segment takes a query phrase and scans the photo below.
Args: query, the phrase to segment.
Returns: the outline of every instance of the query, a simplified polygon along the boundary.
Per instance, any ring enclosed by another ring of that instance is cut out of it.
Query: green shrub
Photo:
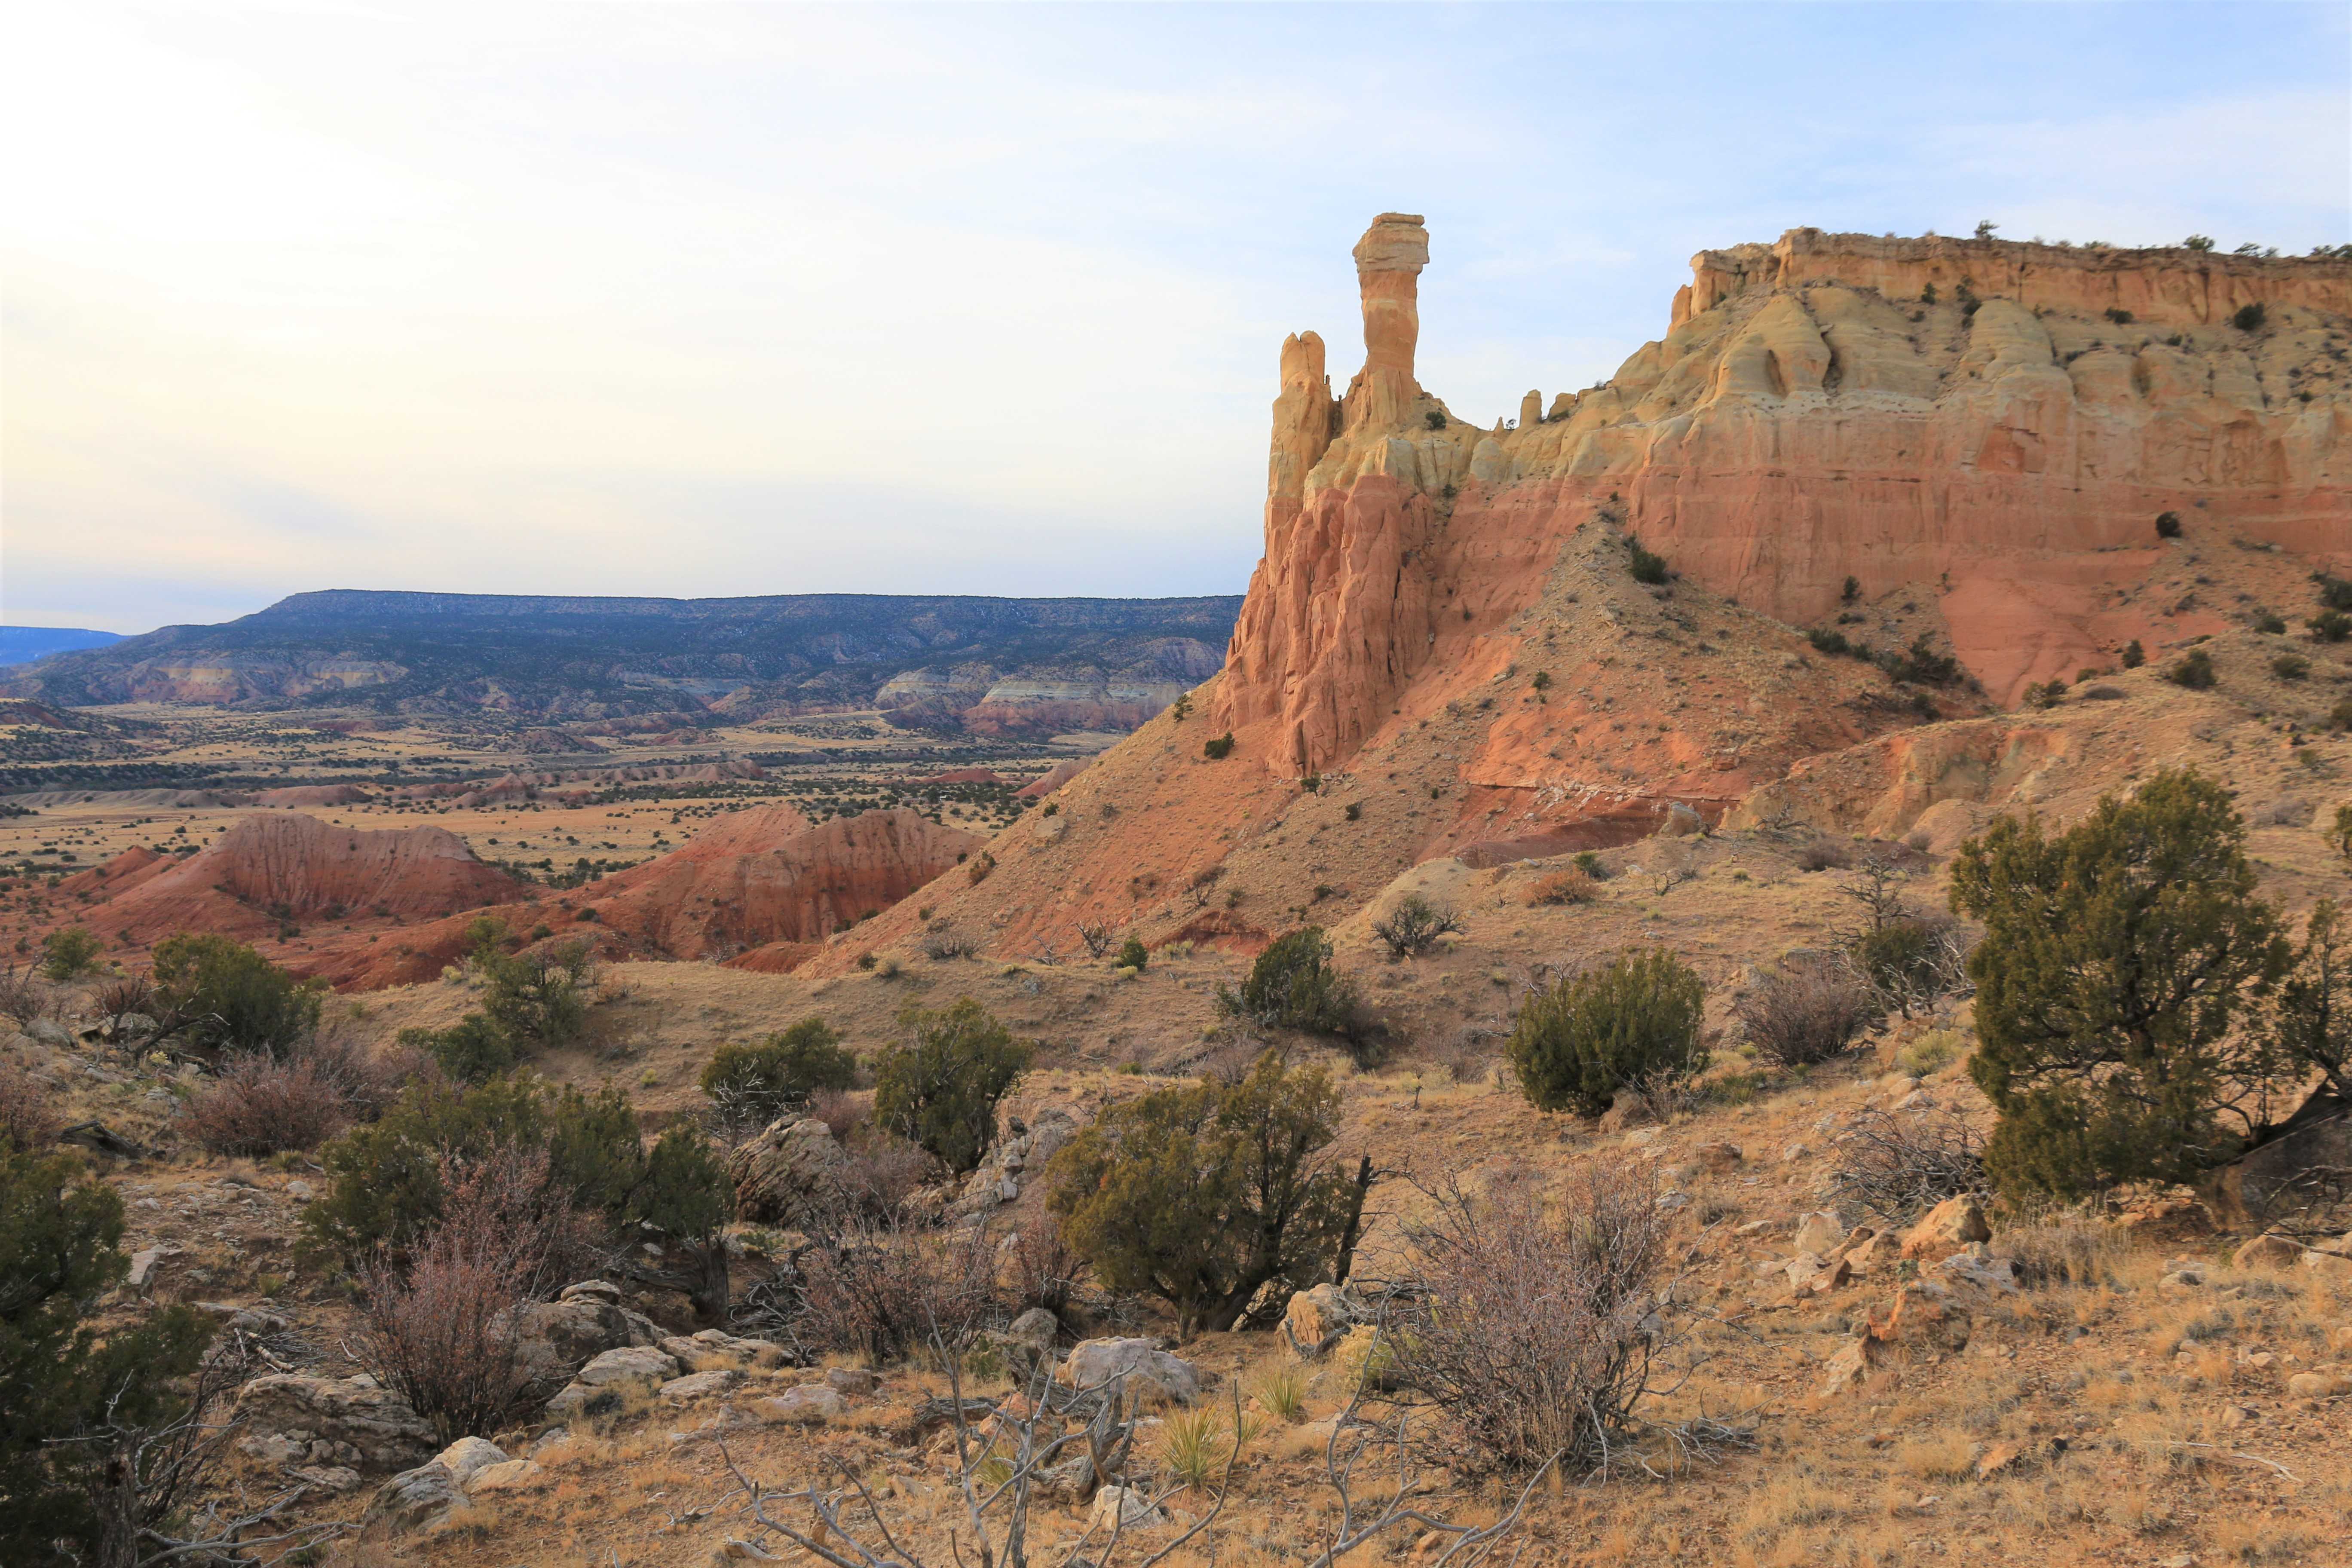
[[[264,1050],[279,1058],[316,1031],[328,987],[320,980],[299,980],[245,944],[225,936],[182,934],[157,944],[153,958],[154,983],[167,1030],[200,1048]]]
[[[817,1090],[846,1090],[855,1078],[855,1056],[841,1046],[838,1034],[821,1018],[811,1017],[754,1043],[726,1043],[719,1047],[700,1075],[699,1089],[724,1110],[764,1125],[805,1107]]]
[[[518,1056],[510,1038],[484,1015],[472,1012],[454,1025],[439,1029],[418,1027],[400,1030],[397,1043],[429,1056],[450,1078],[465,1083],[477,1083],[509,1072],[518,1065]]]
[[[2275,678],[2298,682],[2306,678],[2310,669],[2309,661],[2301,656],[2290,653],[2283,653],[2271,659],[2270,668]]]
[[[587,989],[593,972],[593,951],[584,941],[508,955],[486,946],[478,950],[473,960],[486,979],[482,1008],[489,1021],[520,1049],[559,1047],[577,1039],[584,1027],[588,1004]]]
[[[1220,989],[1219,1001],[1225,1011],[1264,1027],[1291,1028],[1355,1040],[1365,1031],[1360,1005],[1353,985],[1330,964],[1333,951],[1319,926],[1306,926],[1279,937],[1259,954],[1238,991]]]
[[[592,1096],[571,1085],[557,1089],[533,1078],[506,1078],[471,1086],[417,1080],[377,1122],[354,1127],[322,1150],[326,1191],[302,1215],[309,1243],[356,1266],[383,1247],[404,1250],[440,1219],[445,1195],[442,1176],[444,1156],[460,1164],[473,1164],[506,1150],[547,1152],[547,1185],[579,1208],[618,1222],[644,1175],[644,1152],[635,1117],[622,1091],[608,1083]]]
[[[2154,521],[2158,536],[2161,539],[2177,539],[2182,536],[2182,521],[2176,511],[2168,510],[2158,514]]]
[[[2231,318],[2233,326],[2242,331],[2252,332],[2259,330],[2265,324],[2267,314],[2265,304],[2257,301],[2249,303],[2238,309]]]
[[[2256,617],[2252,626],[2256,632],[2265,635],[2283,635],[2287,629],[2287,624],[2284,618],[2273,613],[2264,612]]]
[[[2352,696],[2339,700],[2331,710],[2327,722],[2329,729],[2338,731],[2352,731]]]
[[[1046,1173],[1063,1238],[1110,1291],[1156,1295],[1175,1308],[1180,1335],[1229,1330],[1269,1282],[1300,1289],[1343,1272],[1357,1235],[1371,1172],[1367,1159],[1352,1176],[1314,1159],[1338,1134],[1341,1097],[1321,1069],[1286,1070],[1278,1053],[1268,1050],[1237,1083],[1207,1079],[1193,1086],[1158,1090],[1108,1110],[1055,1157]]]
[[[2117,325],[2130,324],[2134,319],[2134,313],[2128,310],[2118,307],[2109,307],[2105,310],[2105,319]]]
[[[2341,579],[2324,574],[2315,574],[2315,580],[2318,585],[2321,608],[2352,612],[2352,580]]]
[[[103,948],[100,940],[84,927],[69,926],[48,933],[42,938],[43,961],[40,968],[47,978],[60,983],[72,980],[95,969]]]
[[[1857,576],[1848,575],[1844,579],[1841,593],[1841,602],[1849,605],[1856,603],[1861,595],[1861,584]]]
[[[1505,1050],[1527,1098],[1540,1110],[1597,1116],[1607,1110],[1619,1090],[1636,1083],[1687,1083],[1704,1069],[1709,1057],[1698,1036],[1706,988],[1696,973],[1666,949],[1629,950],[1604,966],[1566,978],[1530,997],[1521,1008]]]
[[[1118,965],[1140,972],[1148,967],[1149,952],[1139,937],[1129,935],[1123,943],[1118,957]]]
[[[2138,668],[2146,664],[2146,654],[2140,640],[2135,638],[2128,642],[2122,653],[2121,663],[2124,668]]]
[[[1969,961],[1980,1043],[1969,1070],[2000,1115],[1988,1152],[1988,1169],[2002,1190],[2073,1195],[2134,1180],[2181,1181],[2228,1158],[2262,1115],[2268,1075],[2263,1046],[2234,1027],[2247,985],[2273,976],[2284,957],[2273,912],[2255,896],[2256,875],[2244,852],[2244,827],[2225,790],[2194,773],[2164,771],[2126,803],[2109,795],[2076,826],[2052,837],[2038,820],[2004,817],[1962,846],[1951,872],[1953,906],[1985,921],[1986,936]]]
[[[134,1557],[131,1539],[142,1528],[163,1526],[184,1498],[157,1498],[149,1474],[122,1474],[116,1442],[133,1443],[187,1410],[183,1380],[196,1368],[211,1331],[203,1316],[184,1305],[166,1306],[142,1321],[100,1332],[94,1321],[100,1301],[126,1273],[121,1202],[72,1157],[0,1152],[0,1561],[12,1564],[150,1562],[142,1542]],[[204,1466],[192,1462],[189,1480],[204,1479]]]
[[[926,1011],[910,1003],[898,1016],[898,1025],[912,1040],[884,1051],[876,1063],[875,1121],[886,1130],[923,1148],[958,1174],[973,1170],[994,1138],[996,1105],[1025,1071],[1034,1052],[1032,1044],[1017,1039],[975,1000],[966,997],[942,1011]]]
[[[2210,689],[2217,684],[2217,674],[2210,655],[2203,648],[2192,648],[2164,671],[2164,679],[2175,685],[2188,689]]]
[[[2339,805],[2335,811],[2331,826],[2326,830],[2325,837],[2329,846],[2347,865],[2347,869],[2352,869],[2352,805]]]
[[[1223,760],[1234,751],[1234,734],[1230,731],[1220,736],[1210,739],[1203,743],[1203,755],[1210,760]]]
[[[1635,540],[1628,536],[1630,557],[1629,571],[1635,581],[1645,584],[1657,585],[1666,584],[1669,574],[1667,563],[1663,557],[1645,549]]]
[[[2320,612],[2306,622],[2306,626],[2317,640],[2331,644],[2341,643],[2352,637],[2352,616],[2338,610],[2327,609]]]

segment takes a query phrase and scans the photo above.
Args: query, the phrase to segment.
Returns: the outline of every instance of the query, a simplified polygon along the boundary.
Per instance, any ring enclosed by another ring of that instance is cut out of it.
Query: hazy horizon
[[[1421,380],[1468,420],[1515,415],[1521,392],[1588,386],[1660,333],[1691,253],[1811,226],[1908,234],[2000,222],[2003,237],[2170,243],[2193,231],[2300,252],[2352,238],[2352,30],[2341,4],[919,7],[230,5],[46,7],[11,22],[0,112],[18,157],[0,212],[0,622],[125,631],[226,619],[319,588],[703,597],[823,592],[1149,597],[1241,592],[1258,553],[1267,415],[1281,337],[1318,330],[1342,384],[1360,357],[1349,245],[1379,210],[1427,215]]]

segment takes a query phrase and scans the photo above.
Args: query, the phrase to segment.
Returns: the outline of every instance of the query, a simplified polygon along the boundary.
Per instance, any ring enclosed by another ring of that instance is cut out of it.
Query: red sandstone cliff
[[[2352,563],[2352,263],[1819,234],[1699,256],[1664,339],[1639,349],[1607,384],[1475,428],[1417,384],[1417,281],[1430,253],[1420,218],[1385,214],[1357,246],[1366,365],[1335,398],[1320,337],[1300,332],[1282,344],[1269,458],[1265,546],[1222,673],[1197,689],[1191,721],[1158,717],[990,846],[996,869],[977,886],[949,878],[924,898],[1008,956],[1071,949],[1078,921],[1112,921],[1146,937],[1255,943],[1305,919],[1328,923],[1370,899],[1402,868],[1444,856],[1481,866],[1643,837],[1685,808],[1711,820],[1829,756],[1868,776],[1953,751],[1956,778],[2001,725],[1975,716],[2049,678],[2112,666],[2131,639],[2151,657],[2274,612],[2306,614],[2310,571]],[[1833,621],[1857,644],[1953,655],[1980,686],[1899,684],[1875,663],[1822,655],[1801,634]],[[814,973],[915,935],[912,910],[896,910],[816,957]],[[1675,577],[1648,587],[1631,579],[1628,534],[1668,559]],[[1933,717],[1976,725],[1965,744],[1919,726]],[[1881,827],[1908,806],[1897,805],[1851,808]],[[1229,730],[1232,755],[1205,759],[1201,742]],[[2156,517],[2179,514],[2183,538],[2159,542]]]
[[[1412,380],[1414,279],[1427,249],[1418,221],[1385,215],[1357,248],[1365,308],[1366,368],[1335,407],[1312,333],[1284,343],[1270,463],[1265,551],[1232,646],[1217,714],[1302,774],[1342,763],[1364,743],[1396,693],[1528,604],[1551,551],[1600,507],[1697,583],[1798,625],[1832,614],[1850,575],[1866,601],[1921,592],[1935,597],[1950,646],[1996,697],[2105,662],[2135,636],[2153,646],[2221,629],[2211,616],[2163,625],[2119,600],[2158,565],[2153,518],[2172,510],[2209,534],[2297,550],[2323,562],[2352,559],[2352,411],[2345,364],[2352,263],[1790,232],[1778,245],[1701,253],[1666,338],[1638,350],[1608,384],[1542,407],[1531,392],[1517,421],[1485,432],[1454,420]],[[2244,331],[2231,313],[2259,302],[2263,323]]]

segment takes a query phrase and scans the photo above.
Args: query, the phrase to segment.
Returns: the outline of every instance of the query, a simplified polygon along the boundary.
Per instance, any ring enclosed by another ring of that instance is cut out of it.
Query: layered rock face
[[[1345,763],[1423,670],[1445,666],[1529,604],[1553,552],[1576,527],[1602,513],[1699,584],[1798,625],[1837,612],[1852,578],[1860,599],[1932,597],[1952,649],[1996,698],[2113,658],[2133,637],[2154,646],[2218,630],[2224,620],[2161,618],[2118,601],[2157,564],[2156,516],[2173,510],[2193,530],[2342,563],[2352,552],[2352,422],[2345,355],[2352,338],[2352,264],[2331,258],[2279,259],[1792,232],[1777,244],[1701,253],[1666,337],[1636,352],[1609,384],[1479,430],[1456,421],[1412,380],[1415,278],[1428,252],[1420,226],[1389,215],[1357,247],[1367,334],[1366,367],[1335,409],[1312,333],[1285,342],[1269,468],[1265,551],[1231,647],[1219,715],[1301,774]]]

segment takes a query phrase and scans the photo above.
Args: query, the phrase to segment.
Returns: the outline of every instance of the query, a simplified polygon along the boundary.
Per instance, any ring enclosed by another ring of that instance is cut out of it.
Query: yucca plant
[[[1304,1418],[1307,1380],[1304,1368],[1286,1364],[1267,1368],[1250,1382],[1249,1392],[1254,1402],[1269,1415],[1285,1424],[1296,1424]]]

